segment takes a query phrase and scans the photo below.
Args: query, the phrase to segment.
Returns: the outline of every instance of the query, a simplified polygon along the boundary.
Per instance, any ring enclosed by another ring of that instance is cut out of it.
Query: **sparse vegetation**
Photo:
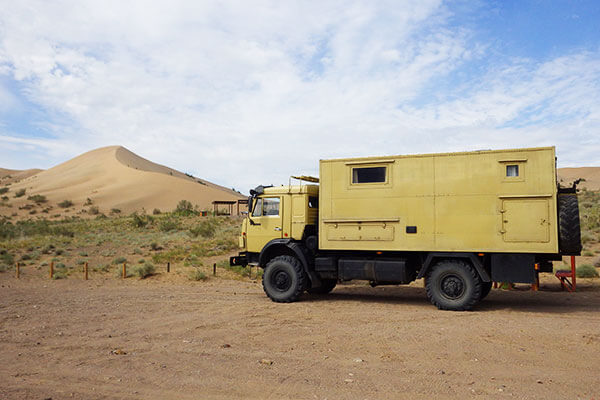
[[[70,200],[63,200],[62,202],[58,203],[58,206],[62,208],[68,208],[73,206],[75,204]]]
[[[127,262],[127,258],[123,257],[118,257],[113,260],[113,264],[122,264]]]
[[[176,220],[177,219],[171,218],[165,218],[159,223],[159,227],[160,231],[165,232],[169,232],[178,229],[179,225]]]
[[[195,268],[189,275],[189,279],[195,281],[203,281],[208,279],[208,276],[203,272],[199,269]]]
[[[595,278],[599,277],[599,273],[594,266],[588,264],[584,264],[579,266],[576,269],[576,274],[577,278]]]
[[[117,208],[112,208],[111,211],[111,213],[117,215],[115,214],[120,214],[121,212],[121,210]]]
[[[212,218],[210,219],[206,219],[202,221],[194,227],[189,229],[190,236],[196,237],[201,236],[205,238],[211,238],[215,235],[217,228],[216,219]]]
[[[155,273],[155,266],[152,264],[147,262],[143,264],[143,265],[135,267],[134,270],[135,274],[139,276],[141,280],[152,275]]]
[[[95,206],[91,206],[88,211],[90,215],[98,215],[100,213],[99,208],[100,207]]]
[[[8,192],[10,189],[7,187],[3,187],[1,188],[0,189],[0,194],[4,194]]]
[[[20,189],[16,192],[14,197],[17,198],[23,197],[26,193],[26,189],[24,188],[22,189]]]
[[[159,215],[161,214],[161,210],[157,208],[154,208],[153,213],[153,215]]]
[[[192,205],[192,203],[186,200],[181,200],[178,204],[174,212],[176,214],[184,216],[194,215],[198,215],[199,213],[197,209]]]
[[[87,198],[85,203],[84,204],[85,206],[89,206],[93,204],[93,202],[91,198]]]
[[[39,204],[47,202],[47,198],[46,197],[42,195],[37,194],[35,195],[30,196],[26,199],[36,203]]]

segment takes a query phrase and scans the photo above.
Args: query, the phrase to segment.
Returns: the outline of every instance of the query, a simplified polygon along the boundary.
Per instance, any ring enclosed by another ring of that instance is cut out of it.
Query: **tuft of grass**
[[[22,189],[20,189],[16,192],[14,197],[17,198],[23,197],[26,193],[26,189],[24,188]]]
[[[154,208],[153,211],[153,215],[159,215],[161,214],[161,210],[157,208]]]
[[[8,192],[10,189],[7,187],[3,187],[1,188],[0,189],[0,194],[4,194]]]
[[[58,203],[58,206],[62,208],[68,208],[74,205],[74,203],[70,200],[63,200],[62,202]]]
[[[117,208],[112,208],[111,211],[112,214],[120,214],[121,212],[121,210]]]
[[[150,263],[146,263],[142,265],[134,268],[134,273],[140,277],[140,279],[143,279],[154,274],[156,269],[154,265]]]
[[[163,232],[169,232],[175,230],[177,230],[179,226],[178,222],[173,218],[164,218],[159,224],[159,230]]]
[[[217,229],[216,224],[214,219],[207,219],[202,221],[194,227],[189,229],[190,236],[196,237],[201,236],[205,238],[210,238],[214,237]]]
[[[113,264],[117,265],[118,264],[122,264],[127,262],[127,258],[123,257],[118,257],[113,260]]]
[[[47,202],[47,198],[46,197],[42,195],[37,194],[35,195],[30,196],[26,199],[32,201],[38,204],[45,203]]]
[[[131,214],[132,222],[133,226],[139,228],[143,228],[152,223],[153,222],[153,218],[152,217],[145,214],[146,213],[138,214],[137,212],[133,212],[135,213]]]
[[[576,277],[579,278],[595,278],[599,277],[599,273],[594,266],[588,264],[584,264],[579,266],[576,269]]]
[[[90,215],[98,215],[100,212],[99,207],[97,206],[91,206],[88,211]]]
[[[89,206],[93,204],[93,202],[91,198],[87,198],[85,203],[84,204],[85,206]]]
[[[189,279],[195,281],[204,281],[209,279],[207,275],[203,272],[200,270],[196,268],[189,274]]]

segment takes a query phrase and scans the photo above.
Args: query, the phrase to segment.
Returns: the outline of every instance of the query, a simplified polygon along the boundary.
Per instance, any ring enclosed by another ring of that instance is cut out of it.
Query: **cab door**
[[[282,238],[283,232],[282,220],[281,199],[279,196],[265,196],[260,197],[255,200],[253,209],[249,217],[247,233],[247,248],[248,252],[260,252],[267,243],[273,239]]]

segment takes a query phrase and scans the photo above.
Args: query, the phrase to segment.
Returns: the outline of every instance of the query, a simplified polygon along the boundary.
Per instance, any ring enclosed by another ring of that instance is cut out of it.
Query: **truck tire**
[[[578,199],[576,194],[558,194],[558,201],[559,227],[559,249],[562,255],[579,255],[582,249],[580,227],[580,221],[578,203]]]
[[[473,308],[481,298],[482,290],[482,282],[473,267],[463,260],[450,259],[448,260],[442,260],[432,267],[428,273],[426,281],[426,292],[432,304],[443,310],[465,311]]]
[[[269,261],[264,271],[262,282],[264,291],[271,300],[275,302],[282,302],[287,303],[296,301],[305,289],[307,282],[306,274],[300,262],[297,258],[290,256],[278,256]]]
[[[322,279],[322,285],[318,287],[313,288],[309,288],[307,291],[312,294],[325,294],[329,293],[336,287],[337,281],[338,280],[332,279]]]

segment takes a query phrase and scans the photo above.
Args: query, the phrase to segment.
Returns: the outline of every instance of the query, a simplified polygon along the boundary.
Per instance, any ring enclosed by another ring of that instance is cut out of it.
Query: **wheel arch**
[[[259,266],[265,268],[268,262],[277,256],[286,255],[296,257],[300,262],[312,285],[321,285],[321,280],[309,266],[313,264],[311,261],[311,257],[307,249],[306,249],[300,244],[291,239],[273,239],[264,246],[259,256]]]
[[[483,282],[491,282],[490,276],[479,258],[473,253],[453,253],[429,253],[419,272],[416,279],[423,278],[431,267],[433,265],[438,261],[444,259],[460,259],[465,260],[472,265]]]

